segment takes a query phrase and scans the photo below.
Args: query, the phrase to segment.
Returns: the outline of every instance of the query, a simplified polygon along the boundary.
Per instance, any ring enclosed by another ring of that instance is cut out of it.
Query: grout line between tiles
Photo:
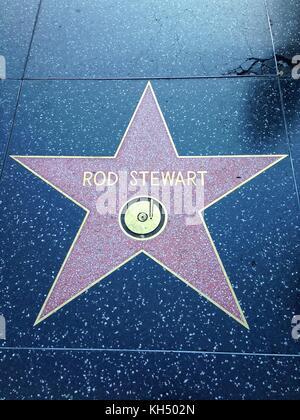
[[[35,33],[39,17],[41,9],[42,4],[42,0],[40,0],[38,6],[36,15],[33,27],[32,34],[29,45],[24,67],[22,79],[23,80],[25,79],[27,68],[31,52],[34,38]]]
[[[21,79],[20,83],[17,96],[15,108],[12,123],[10,129],[9,137],[5,147],[3,160],[2,165],[0,168],[0,182],[1,182],[6,164],[8,156],[10,146],[13,135],[13,133],[15,125],[16,117],[20,100],[22,90],[23,86],[23,82]]]
[[[278,358],[300,358],[300,354],[276,354],[269,353],[231,352],[227,352],[203,351],[160,349],[147,349],[107,348],[62,348],[53,348],[49,347],[45,348],[31,347],[0,347],[0,353],[4,351],[24,351],[57,352],[77,352],[104,353],[142,353],[147,354],[151,353],[166,354],[200,355],[217,356],[227,356],[250,357]]]
[[[19,81],[20,83],[18,90],[15,108],[14,112],[8,140],[5,147],[3,160],[2,165],[0,169],[0,182],[1,182],[8,157],[9,150],[11,143],[15,126],[17,114],[23,87],[24,80],[29,59],[33,41],[36,28],[42,4],[42,0],[40,0],[39,3],[32,31],[32,33],[25,62],[23,71],[23,75],[21,79],[6,79],[9,80]]]
[[[29,77],[25,77],[21,79],[7,78],[7,80],[16,81],[20,80],[31,81],[138,81],[161,80],[194,80],[227,79],[276,79],[277,75],[268,74],[270,75],[228,75],[194,76],[151,76],[121,77]]]

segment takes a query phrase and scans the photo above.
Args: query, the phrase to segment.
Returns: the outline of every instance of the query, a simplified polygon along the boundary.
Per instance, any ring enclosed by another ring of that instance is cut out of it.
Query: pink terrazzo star
[[[150,83],[146,88],[115,157],[36,157],[12,156],[15,160],[86,210],[87,214],[43,307],[35,323],[43,321],[58,310],[140,253],[143,252],[167,269],[244,326],[248,326],[204,220],[204,210],[242,185],[283,159],[286,156],[236,156],[202,157],[191,158],[178,156],[173,142]],[[199,210],[202,222],[195,225],[187,226],[184,215],[169,215],[167,226],[161,234],[149,241],[138,241],[127,236],[119,225],[119,212],[125,203],[120,202],[115,215],[100,215],[95,205],[99,194],[96,189],[83,187],[82,176],[84,171],[98,172],[143,171],[206,171],[204,204]]]

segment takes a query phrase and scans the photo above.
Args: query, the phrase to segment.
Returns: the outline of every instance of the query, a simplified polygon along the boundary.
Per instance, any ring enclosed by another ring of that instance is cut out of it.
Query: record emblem
[[[131,200],[122,208],[120,215],[120,223],[123,230],[128,236],[137,240],[147,240],[152,239],[162,233],[167,223],[167,213],[165,207],[157,200],[151,197],[140,197]]]

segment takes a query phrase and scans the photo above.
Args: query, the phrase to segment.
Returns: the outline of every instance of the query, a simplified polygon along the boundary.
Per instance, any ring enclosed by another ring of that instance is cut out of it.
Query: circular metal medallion
[[[165,207],[157,200],[151,197],[139,197],[131,200],[122,208],[120,215],[120,223],[123,230],[127,235],[134,239],[141,240],[148,240],[153,238],[163,232],[167,222],[167,213]]]

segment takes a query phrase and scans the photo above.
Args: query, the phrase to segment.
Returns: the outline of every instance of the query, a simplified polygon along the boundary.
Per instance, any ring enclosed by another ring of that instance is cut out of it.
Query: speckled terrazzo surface
[[[18,79],[23,76],[27,59],[37,12],[39,3],[39,0],[1,0],[0,3],[1,16],[0,25],[0,55],[5,56],[6,60],[8,77]]]
[[[263,1],[188,1],[183,8],[181,1],[140,2],[134,1],[112,2],[108,1],[42,0],[39,10],[37,2],[0,2],[6,12],[0,26],[4,26],[5,41],[0,40],[0,55],[9,55],[8,80],[0,82],[0,163],[5,162],[0,182],[0,312],[7,320],[7,338],[0,341],[0,399],[299,399],[300,383],[299,361],[300,343],[291,338],[291,318],[300,313],[299,292],[299,203],[297,190],[300,180],[299,116],[298,105],[299,81],[277,79],[268,16],[271,20],[277,54],[296,54],[298,30],[282,34],[281,27],[294,21],[297,10],[296,2],[286,1],[284,16],[278,2],[268,0],[268,13]],[[146,80],[77,80],[89,78],[151,78],[170,75],[175,80],[152,80],[153,87],[180,155],[234,155],[289,154],[287,158],[206,211],[206,221],[251,329],[247,330],[145,255],[139,256],[37,326],[33,325],[84,217],[84,211],[11,159],[8,155],[89,156],[114,155],[146,84]],[[267,61],[255,63],[254,72],[242,73],[240,66],[253,56]],[[178,77],[218,76],[214,78],[183,80]],[[25,29],[16,34],[16,25]],[[24,25],[17,24],[21,14]],[[221,77],[228,73],[236,77]],[[25,70],[26,80],[20,79]]]
[[[268,74],[274,74],[273,50],[263,0],[222,0],[203,0],[200,8],[198,0],[188,0],[184,2],[177,0],[159,2],[155,0],[145,1],[133,0],[129,1],[93,0],[70,0],[60,1],[46,0],[42,5],[40,16],[26,74],[31,77],[49,76],[70,77],[125,77],[184,76],[214,75],[225,74],[240,65],[245,59],[264,56],[271,59],[269,65],[263,71]]]
[[[0,145],[0,170],[2,169],[3,163],[5,156],[7,146],[11,133],[12,126],[13,124],[20,83],[19,81],[0,81]]]

